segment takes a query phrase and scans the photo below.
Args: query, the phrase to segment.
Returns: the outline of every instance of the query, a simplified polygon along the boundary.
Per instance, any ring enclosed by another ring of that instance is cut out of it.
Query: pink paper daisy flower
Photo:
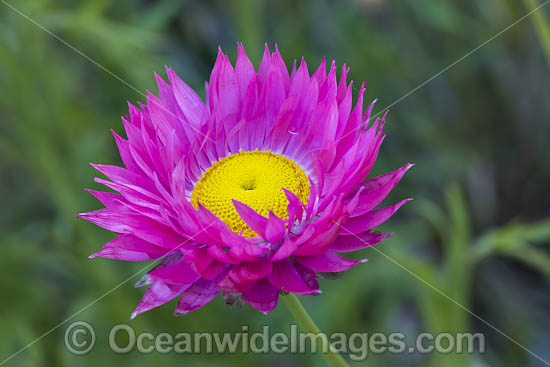
[[[385,116],[369,123],[374,102],[363,109],[364,83],[360,89],[356,104],[352,109],[352,82],[345,81],[349,70],[344,66],[338,82],[334,61],[327,75],[325,59],[311,76],[304,60],[289,73],[278,50],[271,54],[267,47],[257,73],[240,44],[235,68],[220,49],[208,83],[205,102],[168,67],[168,83],[156,74],[160,97],[148,93],[146,105],[129,106],[129,114],[123,118],[127,141],[113,132],[125,168],[106,165],[92,165],[111,180],[95,179],[118,193],[87,190],[106,207],[78,216],[119,235],[92,256],[131,261],[162,260],[137,285],[151,284],[132,317],[179,297],[175,315],[187,314],[209,303],[221,292],[229,304],[245,302],[265,314],[276,307],[280,293],[321,294],[317,278],[345,271],[363,262],[345,258],[338,255],[377,244],[388,236],[371,230],[385,221],[408,200],[380,209],[375,209],[412,165],[408,164],[393,172],[364,181],[374,164],[384,136],[382,132]]]

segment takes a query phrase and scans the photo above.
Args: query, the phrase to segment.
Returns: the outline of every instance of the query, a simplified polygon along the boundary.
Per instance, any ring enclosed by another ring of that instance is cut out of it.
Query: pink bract
[[[377,244],[388,236],[371,230],[392,216],[408,199],[389,207],[375,209],[412,165],[408,164],[392,172],[364,181],[374,164],[384,137],[382,130],[386,115],[370,123],[374,101],[363,109],[364,82],[360,89],[357,101],[352,107],[352,82],[346,82],[348,68],[343,67],[338,82],[334,61],[327,75],[325,59],[311,76],[304,60],[289,73],[278,50],[272,54],[267,47],[257,73],[240,44],[235,68],[220,49],[206,89],[205,102],[168,67],[168,83],[156,74],[159,98],[148,92],[146,104],[135,107],[129,103],[129,114],[123,118],[127,140],[113,132],[125,168],[108,165],[92,165],[110,180],[94,179],[118,193],[87,190],[106,207],[78,216],[119,235],[92,256],[131,261],[162,260],[137,285],[151,284],[132,317],[179,297],[175,315],[187,314],[209,303],[222,291],[227,303],[244,300],[257,310],[267,313],[275,308],[281,291],[302,294],[321,293],[317,279],[327,273],[340,273],[364,262],[344,258],[339,255]],[[308,175],[310,182],[309,200],[305,206],[291,191],[285,190],[288,201],[288,219],[262,216],[244,204],[234,202],[239,215],[260,236],[247,239],[231,231],[227,225],[202,205],[195,209],[190,200],[194,185],[212,163],[232,154],[256,149],[281,154],[297,163]]]

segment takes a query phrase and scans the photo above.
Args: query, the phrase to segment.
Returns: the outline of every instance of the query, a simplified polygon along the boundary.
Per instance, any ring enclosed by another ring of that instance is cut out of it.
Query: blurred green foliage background
[[[372,175],[392,170],[409,161],[417,163],[386,202],[412,196],[416,198],[380,229],[397,233],[377,248],[548,362],[550,358],[550,256],[550,194],[550,101],[548,4],[420,88],[415,88],[541,4],[534,0],[448,1],[431,0],[275,1],[106,1],[9,0],[0,2],[0,363],[123,281],[128,281],[72,319],[90,321],[98,335],[95,349],[85,357],[72,356],[63,345],[64,324],[4,364],[8,366],[255,366],[323,366],[320,355],[236,355],[116,354],[108,349],[107,332],[116,324],[129,323],[129,316],[144,291],[131,286],[139,277],[127,279],[144,265],[86,258],[114,235],[75,218],[76,213],[101,207],[82,188],[100,188],[91,181],[96,174],[87,162],[120,164],[109,128],[122,132],[119,116],[127,111],[126,101],[145,101],[137,91],[156,90],[152,71],[163,73],[164,64],[174,67],[180,76],[204,95],[203,81],[207,79],[219,45],[235,60],[237,41],[242,41],[257,67],[265,44],[277,44],[288,63],[304,55],[312,71],[324,56],[351,67],[351,77],[357,84],[367,79],[367,99],[379,98],[375,113],[391,105],[386,141]],[[362,250],[372,261],[348,272],[339,281],[322,280],[323,296],[303,298],[304,304],[325,332],[404,332],[412,337],[420,332],[484,332],[487,352],[481,355],[451,354],[371,354],[360,366],[541,366],[545,364],[374,250]],[[242,324],[257,332],[266,324],[277,330],[288,330],[290,316],[283,304],[267,317],[249,308],[228,310],[220,297],[205,308],[179,319],[172,318],[173,303],[142,315],[129,324],[139,332],[241,331]],[[16,13],[6,2],[28,17]]]

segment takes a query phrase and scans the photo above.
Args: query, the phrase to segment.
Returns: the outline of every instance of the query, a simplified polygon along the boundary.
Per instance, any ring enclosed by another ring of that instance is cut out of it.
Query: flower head
[[[374,101],[363,111],[364,83],[360,89],[357,101],[352,107],[352,82],[346,82],[348,70],[344,65],[338,82],[334,61],[327,75],[325,59],[311,76],[304,60],[289,73],[278,50],[272,53],[266,48],[259,70],[255,70],[240,44],[235,68],[220,49],[206,89],[205,102],[168,67],[168,83],[156,74],[160,97],[148,93],[146,105],[129,106],[129,114],[122,119],[127,140],[113,132],[125,168],[102,165],[92,165],[110,180],[95,179],[118,193],[87,190],[106,207],[80,216],[119,235],[92,256],[131,261],[161,260],[137,285],[151,284],[132,317],[179,297],[175,315],[187,314],[205,305],[222,292],[228,303],[245,301],[264,314],[275,309],[280,291],[304,294],[320,294],[317,278],[324,274],[342,272],[363,262],[345,258],[337,255],[377,244],[388,236],[371,230],[385,221],[408,200],[380,209],[375,209],[412,165],[408,164],[393,172],[364,181],[374,164],[384,137],[382,130],[386,116],[370,121]]]

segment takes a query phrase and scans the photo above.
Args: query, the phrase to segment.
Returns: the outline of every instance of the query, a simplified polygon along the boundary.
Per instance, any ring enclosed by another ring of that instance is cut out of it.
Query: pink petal
[[[283,78],[280,72],[276,69],[272,68],[267,75],[262,91],[265,101],[266,116],[265,125],[269,128],[274,125],[284,103],[286,98],[285,87]],[[291,107],[289,112],[294,110]]]
[[[347,270],[356,265],[365,261],[357,261],[349,259],[344,258],[332,253],[327,252],[321,255],[314,256],[294,257],[299,263],[312,270],[319,272],[341,272]]]
[[[358,188],[365,188],[359,197],[359,202],[352,212],[351,217],[359,216],[364,214],[371,210],[379,204],[389,193],[393,188],[401,179],[404,175],[413,165],[409,163],[395,171],[370,179],[362,183]]]
[[[319,294],[323,292],[319,289],[319,284],[317,280],[317,277],[314,271],[302,265],[298,262],[297,261],[294,265],[296,270],[299,275],[304,281],[310,289],[312,289],[316,290],[318,295]]]
[[[177,285],[167,284],[161,281],[154,281],[148,289],[137,307],[129,319],[134,319],[137,315],[150,310],[168,302],[186,290],[191,285]]]
[[[170,67],[166,69],[170,83],[173,89],[174,96],[181,110],[185,116],[187,121],[192,124],[200,122],[202,116],[205,108],[203,102],[193,89],[191,88],[180,79]]]
[[[288,230],[291,231],[294,225],[296,220],[301,221],[302,218],[304,205],[293,192],[286,189],[287,188],[282,188],[289,202],[287,207],[288,217],[289,215],[288,222]]]
[[[271,65],[271,53],[268,47],[267,42],[265,45],[264,54],[261,62],[259,67],[257,75],[260,82],[261,83],[263,84],[266,78],[269,69]]]
[[[261,260],[259,261],[253,262],[241,265],[236,268],[237,270],[236,275],[242,280],[249,282],[255,282],[269,275],[272,271],[272,262],[268,260]]]
[[[203,271],[212,263],[213,259],[208,253],[207,248],[202,248],[191,251],[185,253],[185,261],[190,267],[193,271],[199,274]]]
[[[94,191],[96,190],[84,189],[88,192],[94,196],[98,200],[106,207],[113,209],[116,208],[120,208],[124,206],[120,201],[124,200],[123,196],[119,194],[110,192]]]
[[[253,66],[245,52],[243,45],[239,43],[238,46],[238,54],[236,63],[235,70],[237,77],[241,98],[244,97],[245,94],[251,81],[255,75],[255,71]]]
[[[241,260],[230,255],[220,247],[213,245],[215,246],[209,246],[207,251],[212,257],[221,262],[228,264],[237,264],[241,262]]]
[[[219,274],[227,268],[227,264],[224,263],[216,260],[213,260],[204,270],[200,271],[200,275],[205,279],[209,280],[213,280],[217,278]]]
[[[277,69],[281,76],[282,76],[286,91],[288,92],[290,85],[290,77],[288,73],[288,70],[284,61],[279,51],[278,46],[279,45],[275,44],[275,51],[272,56],[272,66]]]
[[[266,239],[266,233],[265,233],[268,221],[268,219],[259,214],[248,206],[234,199],[231,199],[238,213],[246,224],[255,232],[259,234],[262,238]]]
[[[109,165],[90,164],[95,168],[114,182],[117,182],[123,184],[136,185],[146,189],[156,195],[156,191],[151,181],[147,178],[141,175],[129,170],[117,166]]]
[[[283,242],[277,249],[271,259],[273,261],[278,261],[290,257],[298,247],[299,243],[295,241],[291,240],[291,238],[290,237],[286,237]]]
[[[342,227],[341,235],[347,235],[361,233],[369,230],[383,223],[387,220],[403,205],[413,199],[406,199],[392,206],[372,211],[360,216],[352,218],[346,223]]]
[[[112,259],[136,262],[154,260],[163,256],[165,256],[161,254],[157,256],[153,256],[149,254],[142,252],[137,252],[129,250],[117,248],[105,248],[89,256],[89,258],[93,258],[97,257],[108,258]]]
[[[150,272],[150,276],[154,279],[162,279],[165,283],[176,284],[189,284],[193,283],[199,279],[200,275],[193,271],[189,265],[185,261],[181,261],[181,262],[158,269],[154,270]]]
[[[231,118],[235,123],[238,117],[237,114],[240,109],[240,102],[239,85],[236,74],[226,55],[225,57],[220,72],[218,80],[218,90],[220,101],[224,101],[217,106],[220,107],[220,117],[224,123],[227,123],[226,119]]]
[[[90,255],[90,258],[99,257],[130,261],[144,261],[157,259],[165,256],[168,252],[168,250],[154,245],[130,234],[122,234],[106,244],[102,250],[94,254]]]
[[[129,145],[128,141],[119,136],[115,131],[111,129],[111,131],[115,139],[122,161],[127,169],[131,170],[135,172],[139,172],[141,171],[135,162],[132,157],[129,149]]]
[[[271,143],[270,148],[276,152],[279,152],[291,136],[288,132],[291,123],[295,113],[297,102],[297,98],[294,96],[287,98],[284,103],[283,103],[269,135],[271,138]]]
[[[355,235],[350,235],[338,236],[334,242],[329,249],[334,252],[349,252],[354,251],[372,246],[377,244],[392,235],[391,233],[387,234],[384,234],[372,232],[365,232]]]
[[[215,287],[216,281],[214,280],[210,280],[200,279],[185,291],[178,302],[174,315],[177,316],[182,316],[204,306],[213,300],[217,296],[220,291]]]
[[[91,212],[78,214],[77,217],[82,218],[110,231],[118,233],[129,233],[133,230],[134,226],[138,226],[140,222],[138,218],[142,217],[138,215],[131,215],[130,213],[123,211],[114,211],[107,208]]]
[[[312,294],[319,293],[319,291],[310,288],[298,273],[293,264],[287,259],[276,262],[274,262],[272,272],[268,277],[268,279],[271,284],[279,289],[284,291],[302,294]]]
[[[286,229],[284,220],[278,217],[270,210],[268,221],[266,226],[265,235],[267,240],[271,243],[275,243],[282,239],[285,233]]]
[[[240,284],[236,284],[236,281],[233,280],[231,276],[230,277],[231,272],[230,272],[224,276],[219,278],[216,284],[216,288],[220,290],[221,291],[235,293],[241,293]]]
[[[279,294],[279,290],[271,285],[265,278],[257,282],[252,285],[247,291],[243,293],[243,298],[254,308],[266,314],[272,311],[276,308],[278,300]]]
[[[302,256],[308,256],[317,255],[325,252],[331,245],[337,237],[338,233],[341,229],[340,223],[344,221],[344,217],[340,218],[338,222],[330,223],[328,227],[324,230],[319,230],[313,236],[295,251],[293,255]],[[330,218],[331,216],[327,216]]]

